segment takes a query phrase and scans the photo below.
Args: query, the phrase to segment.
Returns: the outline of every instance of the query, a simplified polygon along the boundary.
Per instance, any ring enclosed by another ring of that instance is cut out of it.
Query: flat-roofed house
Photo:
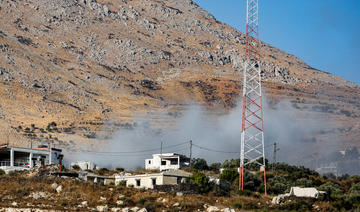
[[[128,186],[132,186],[135,188],[153,189],[155,185],[177,185],[181,183],[185,183],[190,177],[193,174],[180,170],[171,170],[163,172],[147,174],[133,175],[128,174],[120,175],[115,175],[115,185],[119,185],[120,183],[124,183],[124,185]]]
[[[157,169],[161,171],[166,170],[179,169],[187,167],[189,167],[190,163],[190,159],[187,156],[179,154],[173,153],[165,153],[161,154],[153,154],[153,158],[151,159],[146,159],[145,162],[145,169]]]
[[[62,151],[61,149],[45,147],[43,144],[40,148],[36,149],[17,147],[6,145],[0,145],[0,168],[6,171],[15,170],[20,170],[29,169],[37,165],[39,166],[42,165],[58,164],[59,160],[62,156]]]

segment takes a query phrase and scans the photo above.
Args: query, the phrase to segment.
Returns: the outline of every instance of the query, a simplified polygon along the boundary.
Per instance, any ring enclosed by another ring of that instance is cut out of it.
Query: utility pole
[[[276,157],[277,151],[281,150],[279,149],[281,148],[277,148],[277,144],[275,141],[274,143],[273,158],[273,164],[272,169],[274,172],[274,168],[276,163]]]
[[[264,173],[264,185],[265,195],[267,194],[266,183],[266,175],[264,143],[263,112],[262,96],[260,67],[261,61],[260,49],[261,43],[259,39],[258,16],[258,0],[247,0],[246,15],[246,29],[245,52],[245,60],[243,70],[243,85],[242,108],[242,123],[241,134],[240,157],[240,167],[239,190],[243,190],[244,184],[244,167],[248,164],[255,163],[261,166],[261,169]]]
[[[162,156],[163,142],[161,137],[161,142],[160,155]]]
[[[189,165],[191,169],[191,165],[192,153],[192,140],[190,140],[190,155],[189,156],[190,160]]]

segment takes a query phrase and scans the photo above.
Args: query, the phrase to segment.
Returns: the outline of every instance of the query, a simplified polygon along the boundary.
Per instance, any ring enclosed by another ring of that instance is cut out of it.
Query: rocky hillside
[[[171,123],[191,101],[206,106],[210,113],[223,113],[235,106],[241,92],[242,80],[242,63],[244,56],[244,34],[217,20],[191,0],[115,0],[0,0],[0,102],[1,141],[29,146],[29,141],[45,142],[52,141],[59,146],[84,141],[106,139],[117,129],[122,127],[129,128],[134,127],[134,115],[147,113],[164,109],[169,112],[167,117],[153,117],[153,122],[162,125]],[[262,73],[264,84],[264,91],[271,108],[283,100],[290,102],[296,113],[332,124],[324,127],[311,138],[317,143],[325,142],[336,135],[338,141],[345,145],[359,145],[360,129],[360,87],[334,75],[312,68],[296,57],[263,42],[261,51],[263,56]]]

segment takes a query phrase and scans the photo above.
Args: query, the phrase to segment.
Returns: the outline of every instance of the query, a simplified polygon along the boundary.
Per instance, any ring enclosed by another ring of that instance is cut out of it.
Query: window
[[[178,159],[177,158],[175,159],[171,159],[171,165],[178,165]]]
[[[161,165],[166,165],[166,161],[161,161]]]
[[[136,179],[136,186],[140,186],[141,185],[140,180],[141,179]]]
[[[149,159],[148,164],[151,164],[151,160],[150,161]]]
[[[182,182],[182,178],[181,177],[177,177],[177,184],[181,184]]]
[[[152,178],[152,185],[156,185],[156,178]]]

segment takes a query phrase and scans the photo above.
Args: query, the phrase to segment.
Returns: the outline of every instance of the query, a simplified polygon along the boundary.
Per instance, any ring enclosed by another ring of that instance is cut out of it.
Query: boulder
[[[216,212],[220,211],[218,207],[214,206],[208,206],[207,210],[205,211],[210,212]]]
[[[62,191],[62,185],[61,185],[56,188],[56,192],[59,193]]]
[[[55,190],[58,186],[58,185],[55,181],[51,186],[51,188]]]
[[[107,205],[100,205],[102,206],[97,206],[96,209],[97,211],[102,212],[108,211],[108,209],[109,209]]]

